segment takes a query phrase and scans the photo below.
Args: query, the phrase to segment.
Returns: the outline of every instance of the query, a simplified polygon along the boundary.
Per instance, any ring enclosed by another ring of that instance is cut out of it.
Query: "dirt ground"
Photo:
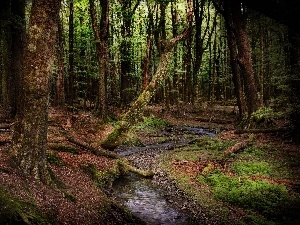
[[[26,202],[32,202],[38,206],[43,214],[47,216],[53,223],[64,224],[139,224],[134,218],[130,217],[119,208],[106,194],[105,187],[99,188],[87,173],[83,172],[82,165],[89,164],[95,165],[98,170],[104,172],[115,169],[116,163],[115,159],[94,155],[87,149],[70,142],[67,137],[71,137],[87,146],[98,149],[99,144],[104,137],[114,128],[110,123],[102,123],[89,112],[72,113],[51,108],[49,118],[48,141],[48,154],[54,153],[59,156],[63,161],[59,164],[52,163],[48,165],[62,185],[60,187],[52,188],[36,182],[31,177],[25,177],[16,169],[11,166],[7,151],[11,142],[13,122],[4,118],[0,118],[0,127],[4,127],[0,131],[0,187],[11,194],[13,197]],[[173,125],[186,125],[207,128],[213,130],[218,134],[219,138],[231,140],[244,140],[249,138],[249,134],[237,134],[233,131],[237,123],[237,116],[233,107],[214,106],[213,108],[209,107],[201,107],[195,108],[189,105],[185,105],[181,110],[174,109],[169,112],[165,112],[161,107],[155,106],[149,106],[144,115],[155,115],[163,118]],[[293,158],[300,158],[299,146],[295,145],[282,133],[268,133],[264,134],[255,134],[255,139],[258,145],[269,144],[282,150],[286,156]],[[64,151],[58,151],[52,146],[63,145],[71,146],[79,151],[76,154]],[[300,180],[299,165],[293,169],[297,171],[294,173],[299,175],[294,182],[299,184]],[[190,165],[189,172],[194,171],[198,165]],[[139,137],[145,141],[148,137]],[[285,125],[285,121],[281,121],[281,125]]]

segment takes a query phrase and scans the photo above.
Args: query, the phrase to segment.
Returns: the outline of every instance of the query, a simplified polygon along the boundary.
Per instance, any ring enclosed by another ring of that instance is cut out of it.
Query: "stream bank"
[[[148,224],[154,225],[162,224],[166,225],[173,224],[189,225],[198,224],[211,224],[211,218],[209,222],[203,209],[189,196],[178,188],[175,182],[169,178],[159,165],[159,158],[164,153],[184,146],[188,146],[191,141],[204,135],[211,137],[216,135],[212,132],[202,128],[183,126],[171,126],[161,132],[160,135],[169,137],[164,143],[154,143],[139,147],[131,147],[121,146],[116,151],[119,156],[125,157],[136,167],[143,170],[152,170],[155,174],[152,179],[148,179],[142,178],[134,174],[129,174],[115,181],[112,188],[112,195],[117,202],[122,204],[128,208],[133,214]]]

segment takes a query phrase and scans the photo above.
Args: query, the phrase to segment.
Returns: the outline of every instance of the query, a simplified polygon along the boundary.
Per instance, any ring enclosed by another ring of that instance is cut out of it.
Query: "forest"
[[[289,0],[85,0],[2,0],[0,10],[0,224],[159,224],[296,224],[300,223],[300,79],[300,2]]]

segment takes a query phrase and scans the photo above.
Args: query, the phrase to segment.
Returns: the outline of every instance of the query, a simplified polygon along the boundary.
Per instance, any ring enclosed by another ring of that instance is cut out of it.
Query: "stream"
[[[170,141],[162,143],[156,143],[150,144],[140,147],[128,147],[122,146],[116,150],[119,156],[125,156],[132,164],[138,168],[145,170],[151,169],[155,172],[155,176],[151,179],[146,179],[131,173],[116,180],[113,185],[112,190],[112,194],[116,201],[128,208],[133,214],[143,220],[146,224],[153,225],[180,225],[205,224],[205,216],[200,207],[181,191],[176,186],[175,182],[168,177],[161,168],[157,167],[156,161],[162,153],[166,151],[171,151],[176,148],[189,145],[192,140],[205,135],[213,137],[216,134],[202,128],[183,126],[172,126],[161,132],[165,137],[177,137]]]

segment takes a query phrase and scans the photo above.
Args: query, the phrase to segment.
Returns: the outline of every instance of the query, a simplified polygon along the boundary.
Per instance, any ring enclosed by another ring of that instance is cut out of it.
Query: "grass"
[[[294,224],[300,219],[297,215],[300,207],[300,201],[299,194],[295,193],[287,186],[275,179],[286,179],[290,178],[288,164],[283,159],[282,155],[277,155],[277,150],[268,145],[258,147],[253,144],[242,151],[234,155],[226,161],[226,167],[212,167],[213,164],[218,165],[223,153],[228,147],[234,144],[233,142],[205,137],[196,140],[192,146],[179,149],[175,151],[167,153],[161,157],[161,166],[177,183],[178,187],[183,190],[205,208],[209,211],[209,215],[213,217],[223,215],[222,221],[230,221],[230,212],[229,208],[224,207],[224,203],[229,204],[231,208],[239,208],[245,212],[244,218],[239,221],[238,224]],[[195,162],[199,161],[203,161],[209,162],[204,170],[200,171],[196,177],[188,174],[184,171],[180,171],[171,162],[183,160]],[[203,172],[207,167],[207,172]]]
[[[274,211],[278,212],[287,205],[285,204],[292,201],[289,196],[289,192],[285,186],[280,184],[274,184],[264,180],[256,180],[254,181],[246,177],[232,177],[224,174],[220,171],[216,170],[206,177],[206,181],[212,188],[212,192],[215,198],[219,199],[232,204],[241,206],[241,207],[249,209],[253,209],[267,215],[274,214]]]

